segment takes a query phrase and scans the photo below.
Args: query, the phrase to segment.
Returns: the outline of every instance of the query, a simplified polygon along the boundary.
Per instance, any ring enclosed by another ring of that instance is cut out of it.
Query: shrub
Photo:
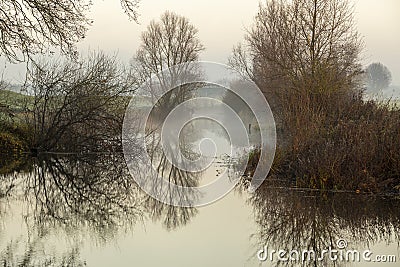
[[[327,190],[348,190],[360,192],[385,193],[399,193],[400,183],[400,111],[389,103],[362,102],[358,97],[336,104],[331,98],[315,98],[311,108],[305,108],[304,102],[298,102],[285,115],[286,120],[283,129],[286,138],[280,138],[275,159],[270,174],[279,179],[291,181],[293,186]],[[253,168],[254,163],[248,165],[249,169]]]
[[[25,148],[29,146],[29,145],[32,141],[33,136],[33,132],[29,127],[29,126],[23,123],[17,122],[8,122],[6,123],[4,122],[0,124],[0,133],[7,133],[20,140]]]
[[[5,132],[1,132],[3,133],[0,133],[0,150],[2,155],[10,155],[21,154],[24,150],[26,148],[23,142],[14,136],[9,133]]]

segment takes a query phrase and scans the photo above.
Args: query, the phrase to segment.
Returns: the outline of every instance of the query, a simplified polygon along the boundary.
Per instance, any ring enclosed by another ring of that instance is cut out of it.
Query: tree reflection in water
[[[0,190],[1,196],[0,200],[2,204],[17,201],[25,207],[21,213],[30,237],[26,240],[10,240],[0,252],[0,262],[5,266],[18,266],[23,262],[27,262],[22,266],[79,266],[83,264],[79,257],[79,244],[63,253],[52,256],[44,255],[39,246],[46,242],[48,234],[62,231],[68,235],[74,235],[82,228],[82,233],[104,242],[111,240],[119,233],[130,230],[139,222],[148,218],[154,221],[160,221],[166,229],[173,230],[188,223],[197,213],[196,208],[185,208],[170,206],[151,198],[138,187],[128,170],[122,153],[105,154],[95,153],[96,154],[48,155],[34,159],[30,171],[10,173],[1,177]],[[191,186],[197,183],[196,176],[176,170],[164,159],[165,155],[161,154],[158,168],[160,172],[169,173],[172,180],[179,185]],[[0,218],[7,218],[7,211],[13,209],[8,205],[2,205]],[[69,259],[74,262],[67,265]],[[157,151],[155,146],[152,150]]]
[[[317,256],[321,254],[322,250],[331,247],[335,250],[337,240],[344,239],[348,241],[348,249],[356,249],[361,252],[378,242],[390,243],[394,240],[399,243],[400,225],[400,201],[364,195],[344,193],[327,193],[270,188],[264,186],[249,198],[249,202],[254,207],[257,230],[253,237],[256,242],[257,251],[265,246],[270,250],[277,250],[282,249],[289,252],[293,250],[301,252],[305,250],[314,250]],[[338,266],[347,265],[342,261],[332,262],[327,255],[323,261],[286,262],[275,259],[275,265],[298,266]]]
[[[0,265],[6,267],[19,266],[30,267],[65,266],[72,266],[77,267],[86,266],[86,262],[80,259],[80,252],[78,247],[74,247],[59,255],[52,254],[44,250],[45,236],[36,237],[32,240],[29,239],[25,242],[20,240],[13,240],[9,242],[4,250],[0,252]]]
[[[175,161],[178,155],[173,153],[166,155],[169,151],[173,151],[173,149],[163,149],[161,143],[159,129],[155,129],[152,133],[148,135],[146,139],[148,152],[152,162],[156,169],[156,172],[147,171],[142,174],[148,177],[151,175],[151,179],[149,179],[152,183],[154,192],[158,191],[162,192],[163,188],[159,188],[163,185],[159,182],[159,179],[166,179],[169,183],[180,186],[189,188],[198,186],[201,173],[189,172],[182,170],[175,166],[170,162],[169,158],[175,157]],[[163,225],[169,230],[185,225],[197,214],[197,209],[192,207],[181,207],[165,204],[149,196],[145,196],[145,200],[144,205],[151,218],[155,221],[162,221]],[[174,190],[170,187],[169,189],[170,193],[169,198],[178,198],[183,202],[187,202],[195,198],[197,193],[196,189],[184,191],[179,189]],[[180,148],[183,155],[188,158],[192,158],[196,156],[191,147],[183,138],[181,141]],[[187,194],[188,191],[190,195]]]
[[[72,226],[82,223],[89,224],[96,229],[112,228],[122,223],[135,222],[142,213],[142,209],[139,204],[138,191],[125,167],[122,155],[114,154],[94,154],[90,155],[72,155],[65,157],[55,156],[42,159],[38,159],[35,170],[26,176],[25,196],[33,195],[32,203],[34,208],[35,219],[42,224],[48,220]]]

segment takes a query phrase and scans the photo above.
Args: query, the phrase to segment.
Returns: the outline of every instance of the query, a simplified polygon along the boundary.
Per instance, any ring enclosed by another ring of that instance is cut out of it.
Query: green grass
[[[24,107],[29,106],[32,102],[34,97],[23,94],[7,90],[0,90],[0,105],[4,105],[8,107],[13,111],[15,112],[19,112],[24,110]]]

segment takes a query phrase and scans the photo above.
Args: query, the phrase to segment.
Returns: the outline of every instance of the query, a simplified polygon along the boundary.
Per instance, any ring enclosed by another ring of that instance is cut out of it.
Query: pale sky
[[[259,0],[204,0],[200,1],[168,0],[141,0],[139,11],[139,24],[129,21],[120,6],[119,0],[96,0],[89,16],[94,19],[94,24],[89,30],[86,39],[78,44],[78,49],[84,53],[91,49],[102,50],[108,53],[113,53],[117,52],[119,57],[126,63],[132,58],[140,43],[140,34],[146,27],[152,19],[158,19],[165,10],[173,11],[188,18],[199,29],[199,36],[206,49],[201,56],[202,60],[226,63],[234,45],[242,41],[246,28],[250,27],[258,9]],[[378,61],[384,64],[391,70],[393,77],[393,84],[400,85],[400,0],[354,0],[356,11],[355,16],[359,33],[363,36],[365,45],[364,51],[362,55],[364,65]],[[14,81],[23,79],[24,67],[7,65],[5,77]],[[2,68],[6,65],[0,60]]]

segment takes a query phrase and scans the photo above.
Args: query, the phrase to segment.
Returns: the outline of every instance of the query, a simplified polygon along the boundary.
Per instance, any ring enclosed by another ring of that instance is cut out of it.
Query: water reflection
[[[345,239],[348,243],[347,250],[357,249],[361,252],[379,242],[388,244],[399,242],[400,226],[400,201],[392,199],[345,193],[326,193],[307,191],[289,190],[264,187],[248,200],[254,208],[257,231],[254,235],[257,249],[265,247],[277,250],[282,249],[289,252],[294,250],[299,252],[313,250],[317,256],[330,247],[338,249],[336,242],[340,239]],[[323,261],[316,260],[293,262],[276,261],[273,265],[300,266],[341,266],[347,264],[342,261],[331,261],[326,254]],[[374,251],[375,255],[380,252]]]
[[[4,266],[85,266],[85,256],[80,253],[81,242],[90,240],[96,244],[101,245],[119,239],[121,234],[133,231],[133,227],[149,219],[156,223],[164,225],[164,229],[178,231],[185,227],[190,234],[191,222],[202,212],[194,208],[181,208],[160,203],[142,192],[133,181],[126,168],[122,154],[56,155],[34,159],[29,171],[2,176],[0,185],[1,199],[0,219],[5,227],[1,233],[0,262]],[[254,260],[255,253],[266,245],[269,249],[299,250],[311,249],[318,253],[329,246],[336,247],[336,239],[343,238],[348,241],[348,248],[363,250],[379,243],[397,245],[400,239],[400,202],[394,199],[374,197],[365,195],[342,193],[325,193],[271,188],[264,186],[254,194],[248,197],[248,208],[254,211],[254,221],[248,221],[249,225],[255,225],[255,231],[249,245]],[[342,266],[346,263],[327,261],[305,262],[275,262],[271,265],[302,266]],[[246,257],[237,266],[254,266],[254,261],[250,264]],[[53,251],[49,244],[57,243],[60,249]],[[66,245],[59,240],[73,239]],[[22,215],[19,219],[14,219],[19,210]],[[179,264],[178,252],[172,251],[175,255]],[[247,196],[245,193],[241,197],[244,202]],[[212,242],[226,242],[222,240],[212,240]],[[14,232],[18,234],[10,235],[6,232]],[[373,251],[382,254],[386,251]],[[214,217],[207,220],[219,220]],[[14,225],[25,225],[20,228]],[[236,240],[226,240],[231,243]]]
[[[142,174],[145,180],[152,183],[153,192],[164,192],[163,184],[158,181],[160,179],[166,179],[171,184],[177,185],[190,188],[198,186],[201,173],[189,172],[183,170],[172,164],[170,158],[177,162],[182,154],[187,158],[195,158],[197,155],[193,150],[191,145],[187,142],[185,142],[186,138],[181,138],[180,147],[181,154],[177,154],[171,153],[175,150],[171,148],[166,149],[162,147],[159,129],[154,129],[146,138],[147,149],[156,172],[149,170],[144,170]],[[162,221],[165,226],[168,230],[174,229],[180,226],[185,225],[189,222],[191,218],[197,214],[197,209],[192,207],[183,208],[178,206],[167,205],[157,200],[150,196],[146,195],[144,205],[150,214],[153,220]],[[197,192],[195,189],[191,190],[174,190],[170,185],[167,191],[171,192],[169,195],[170,198],[177,198],[184,202],[190,201],[196,197]]]
[[[5,267],[20,266],[31,267],[38,266],[36,267],[53,266],[75,266],[77,267],[86,266],[86,262],[80,258],[79,248],[75,247],[65,252],[61,253],[61,255],[56,255],[43,250],[44,245],[43,244],[45,241],[43,236],[41,237],[34,237],[33,240],[13,240],[8,243],[3,251],[0,251],[0,264]]]
[[[172,230],[187,224],[197,213],[197,209],[175,207],[163,204],[142,192],[131,177],[126,166],[123,154],[98,154],[48,155],[32,160],[30,170],[23,172],[10,173],[0,178],[0,202],[1,206],[0,217],[6,230],[0,243],[0,262],[5,266],[83,266],[83,261],[80,257],[80,241],[85,240],[91,240],[100,245],[117,239],[122,232],[131,232],[134,226],[149,218],[155,222],[159,222],[168,230]],[[67,249],[55,252],[52,256],[48,252],[51,248],[49,240],[69,239],[73,238],[72,247],[62,244]],[[16,227],[17,235],[7,235]],[[15,225],[22,225],[21,230]],[[16,212],[20,217],[14,217]],[[5,221],[10,221],[9,226]]]

